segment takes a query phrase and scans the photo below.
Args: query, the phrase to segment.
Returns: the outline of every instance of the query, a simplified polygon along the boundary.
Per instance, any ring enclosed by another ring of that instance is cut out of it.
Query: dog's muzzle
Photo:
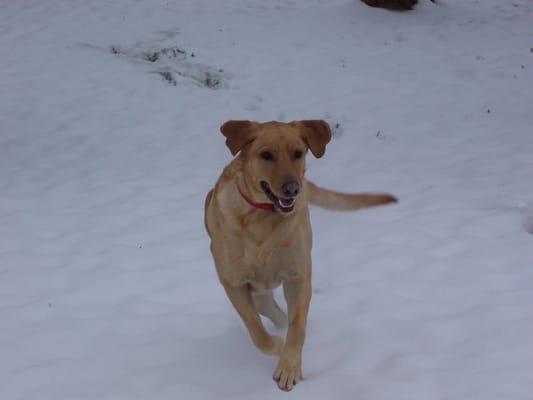
[[[278,210],[282,213],[290,213],[294,208],[296,201],[296,197],[299,191],[299,186],[295,182],[291,182],[284,184],[282,189],[286,197],[279,197],[275,195],[271,189],[269,184],[265,181],[261,181],[260,185],[265,194]]]

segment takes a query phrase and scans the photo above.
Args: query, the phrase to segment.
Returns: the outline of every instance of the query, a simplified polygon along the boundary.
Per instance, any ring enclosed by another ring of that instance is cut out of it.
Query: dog
[[[304,178],[306,154],[308,150],[317,158],[322,157],[332,136],[329,125],[324,120],[305,120],[286,123],[274,121],[263,123],[241,120],[232,120],[223,124],[220,129],[234,158],[225,168],[214,187],[207,195],[205,202],[205,227],[211,240],[210,247],[218,277],[228,297],[247,328],[255,346],[264,353],[280,358],[272,376],[280,389],[288,391],[302,378],[301,359],[305,336],[307,316],[312,292],[311,283],[311,258],[312,236],[308,205],[313,204],[323,208],[337,210],[352,210],[397,202],[396,198],[389,194],[343,194],[322,189]],[[278,327],[288,326],[285,340],[268,333],[263,325],[260,315],[268,318]],[[272,290],[282,284],[287,305],[287,316],[275,301]]]
[[[403,11],[410,10],[418,3],[418,0],[360,0],[369,6],[379,8],[383,8],[391,10],[399,11]],[[431,2],[436,3],[436,0],[430,0]]]

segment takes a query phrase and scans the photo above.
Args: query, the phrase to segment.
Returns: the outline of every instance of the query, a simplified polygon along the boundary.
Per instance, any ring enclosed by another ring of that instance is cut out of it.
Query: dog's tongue
[[[292,205],[294,203],[294,199],[292,198],[280,198],[280,202],[282,205],[287,207]]]

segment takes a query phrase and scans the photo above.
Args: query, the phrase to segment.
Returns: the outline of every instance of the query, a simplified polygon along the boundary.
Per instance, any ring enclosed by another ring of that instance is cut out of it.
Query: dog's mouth
[[[276,196],[271,189],[269,184],[265,181],[261,181],[260,184],[262,189],[268,198],[281,213],[290,213],[294,208],[296,201],[296,197],[289,197],[285,198]]]

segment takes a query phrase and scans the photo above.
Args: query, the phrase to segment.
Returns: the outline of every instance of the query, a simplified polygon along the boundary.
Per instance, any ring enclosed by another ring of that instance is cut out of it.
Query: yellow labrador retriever
[[[342,194],[321,189],[304,178],[306,154],[308,150],[317,158],[322,157],[331,138],[330,126],[323,120],[306,120],[287,123],[275,122],[227,121],[220,129],[232,154],[238,156],[225,168],[213,189],[208,193],[205,204],[205,225],[211,240],[211,249],[218,276],[230,300],[245,324],[255,345],[264,353],[280,358],[273,375],[280,389],[289,390],[301,379],[301,357],[311,292],[311,258],[312,236],[308,207],[309,203],[328,209],[351,210],[396,202],[395,198],[388,194]],[[288,324],[286,339],[271,335],[264,328],[260,315],[267,317],[278,327]],[[272,291],[282,283],[287,306],[288,318],[273,298]]]

